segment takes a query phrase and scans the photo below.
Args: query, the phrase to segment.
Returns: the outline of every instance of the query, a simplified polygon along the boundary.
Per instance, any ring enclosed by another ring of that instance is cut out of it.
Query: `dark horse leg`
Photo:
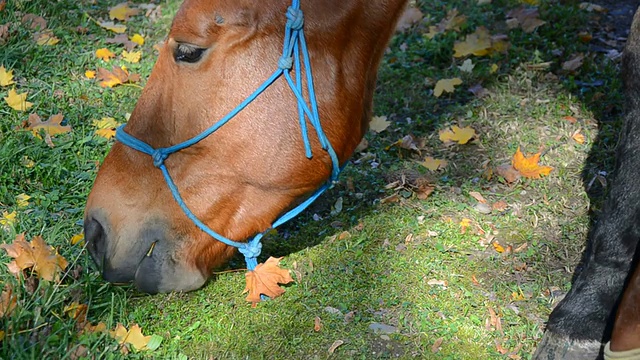
[[[571,289],[565,298],[559,303],[550,316],[545,335],[538,347],[533,359],[577,359],[584,360],[601,358],[603,343],[609,340],[616,308],[632,265],[640,235],[640,12],[636,12],[623,57],[622,70],[626,100],[625,105],[625,123],[618,146],[613,183],[602,214],[590,232],[582,270],[576,275]]]

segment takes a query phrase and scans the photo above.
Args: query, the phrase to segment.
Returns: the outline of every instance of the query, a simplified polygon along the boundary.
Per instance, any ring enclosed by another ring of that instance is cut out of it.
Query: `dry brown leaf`
[[[527,178],[534,179],[538,179],[542,176],[548,175],[553,169],[553,167],[547,166],[541,166],[538,164],[540,159],[541,153],[539,152],[528,158],[520,151],[520,147],[519,146],[512,159],[512,164],[513,168],[517,170],[521,175]]]
[[[445,338],[441,337],[437,339],[436,339],[434,343],[431,348],[431,352],[435,354],[435,353],[439,352],[444,339]]]
[[[521,174],[510,164],[504,164],[497,167],[496,166],[495,172],[499,175],[503,177],[507,183],[512,183],[518,180],[521,176]]]
[[[573,140],[580,144],[584,144],[586,140],[586,137],[582,134],[580,133],[580,129],[578,129],[571,136]]]
[[[50,136],[54,136],[60,134],[66,133],[72,131],[71,126],[67,125],[63,126],[61,123],[65,117],[61,114],[56,114],[49,117],[46,121],[42,121],[42,119],[35,113],[29,115],[28,121],[28,125],[25,130],[30,130],[36,138],[41,138],[41,131]]]
[[[102,68],[98,68],[98,80],[100,80],[100,86],[103,87],[109,87],[109,88],[129,82],[130,83],[134,83],[140,81],[140,76],[137,74],[130,73],[126,70],[120,67],[113,67],[112,71]]]
[[[460,26],[466,22],[467,18],[465,15],[458,15],[458,9],[453,9],[447,12],[446,17],[441,20],[437,25],[429,27],[429,31],[426,35],[430,40],[436,35],[445,32],[449,30],[460,31]]]
[[[342,340],[337,340],[333,342],[333,343],[328,350],[329,354],[333,354],[337,348],[343,344],[344,344],[344,341]]]
[[[582,66],[584,58],[584,54],[578,53],[580,54],[574,54],[572,58],[570,60],[566,61],[562,64],[562,68],[563,70],[572,72],[576,70]]]
[[[420,10],[413,6],[409,6],[400,18],[396,26],[396,31],[403,31],[409,28],[418,22],[422,20],[423,14]]]
[[[19,234],[14,240],[13,244],[1,244],[0,248],[5,249],[8,255],[14,259],[8,266],[10,270],[14,275],[19,276],[23,270],[32,268],[41,279],[49,281],[59,281],[60,272],[64,270],[68,264],[65,258],[60,255],[51,247],[46,244],[41,236],[35,236],[29,244],[25,239],[24,234]]]
[[[319,332],[321,330],[322,326],[321,320],[320,317],[316,316],[314,320],[314,330],[315,332]]]
[[[243,293],[248,292],[246,300],[251,303],[254,308],[261,299],[261,295],[265,295],[273,299],[281,295],[286,291],[277,284],[287,284],[293,281],[288,270],[279,268],[279,263],[282,258],[269,257],[265,263],[258,264],[254,270],[249,271],[245,274],[246,280],[246,286]]]
[[[47,27],[47,22],[43,17],[33,14],[29,13],[31,14],[27,14],[22,17],[21,22],[26,25],[29,25],[31,29],[36,30],[45,30]]]
[[[538,8],[534,7],[528,7],[523,6],[512,10],[507,13],[507,24],[509,28],[520,27],[526,33],[530,33],[534,31],[540,26],[546,23],[546,22],[538,18],[539,15]]]
[[[125,49],[129,51],[133,50],[139,43],[128,38],[129,37],[125,34],[118,34],[112,38],[108,38],[104,41],[108,44],[119,44],[124,45]]]
[[[481,203],[485,203],[487,202],[485,198],[478,192],[474,191],[470,191],[472,192],[469,192],[469,195],[475,199],[479,202]]]
[[[492,205],[492,209],[495,211],[501,212],[505,210],[506,209],[508,205],[505,201],[501,200],[496,202]]]
[[[0,318],[7,316],[14,310],[17,304],[17,296],[13,292],[13,290],[10,284],[6,284],[3,291],[0,295]]]

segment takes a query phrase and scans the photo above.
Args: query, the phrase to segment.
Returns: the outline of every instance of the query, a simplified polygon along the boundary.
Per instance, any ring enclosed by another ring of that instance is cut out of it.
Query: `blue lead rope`
[[[287,10],[284,42],[282,55],[278,62],[278,69],[249,96],[220,120],[199,134],[183,142],[164,148],[154,148],[143,141],[125,132],[123,124],[116,130],[116,139],[123,144],[152,157],[154,166],[160,169],[173,196],[188,218],[192,221],[203,231],[217,240],[227,245],[236,247],[244,255],[248,270],[253,270],[257,265],[257,257],[261,254],[262,245],[261,240],[266,232],[259,233],[246,243],[231,240],[217,233],[197,218],[184,202],[177,187],[167,169],[164,163],[169,155],[191,146],[206,138],[234,117],[278,79],[283,76],[296,98],[302,139],[304,144],[306,157],[311,159],[312,155],[307,126],[307,120],[314,129],[322,149],[328,152],[332,162],[332,172],[329,180],[302,203],[290,210],[273,222],[271,228],[277,227],[295,217],[303,211],[337,180],[341,169],[337,155],[322,128],[320,121],[314,87],[308,51],[303,31],[304,20],[299,0],[293,0],[291,5]],[[309,105],[303,96],[301,59],[306,73],[306,88],[309,98]],[[293,67],[295,71],[295,81],[290,74]]]

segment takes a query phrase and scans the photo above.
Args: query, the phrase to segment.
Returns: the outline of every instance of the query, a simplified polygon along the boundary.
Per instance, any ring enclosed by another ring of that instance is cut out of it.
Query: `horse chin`
[[[185,292],[195,290],[203,286],[208,278],[203,274],[198,269],[194,268],[174,257],[175,249],[168,248],[165,242],[158,242],[153,244],[147,253],[140,262],[135,272],[134,283],[138,290],[151,294],[159,293],[178,292]]]

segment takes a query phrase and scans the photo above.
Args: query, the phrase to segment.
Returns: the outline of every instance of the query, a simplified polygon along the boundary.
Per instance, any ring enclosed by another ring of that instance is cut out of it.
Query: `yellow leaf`
[[[101,48],[97,50],[96,50],[95,54],[97,58],[99,58],[103,60],[104,61],[108,62],[111,58],[115,57],[115,54],[108,49],[106,48]]]
[[[6,211],[5,210],[0,218],[0,224],[4,229],[8,229],[14,225],[16,221],[17,214],[14,210],[10,213]]]
[[[27,207],[29,204],[28,200],[32,198],[28,195],[24,193],[22,193],[16,196],[16,201],[18,208]]]
[[[461,228],[461,233],[465,233],[467,228],[471,225],[471,219],[465,218],[463,218],[459,224]]]
[[[518,148],[512,159],[512,165],[522,176],[533,179],[537,179],[543,176],[548,175],[554,169],[549,166],[540,166],[538,163],[540,159],[541,153],[539,152],[528,158],[524,156],[519,147]]]
[[[449,128],[440,131],[439,136],[440,140],[445,143],[450,142],[457,142],[460,144],[466,144],[470,139],[474,138],[476,134],[474,129],[469,126],[462,128],[455,125]]]
[[[79,244],[79,246],[83,246],[84,244],[84,233],[81,233],[74,235],[70,240],[71,245],[74,245]]]
[[[490,73],[493,74],[499,69],[498,65],[494,63],[495,64],[492,64],[490,69]]]
[[[0,66],[0,86],[7,86],[15,83],[13,80],[13,70],[9,70],[7,71],[4,66]]]
[[[496,241],[492,243],[492,244],[494,248],[498,253],[502,253],[506,251],[505,250],[503,246],[501,245]]]
[[[585,136],[579,132],[581,131],[579,130],[577,130],[572,136],[573,140],[580,144],[584,144],[586,140]]]
[[[102,68],[98,68],[98,74],[97,76],[101,87],[113,87],[117,85],[129,82],[133,83],[139,81],[140,77],[138,74],[128,73],[125,66],[120,67],[113,67],[112,71]]]
[[[435,159],[432,157],[427,157],[421,162],[418,163],[431,171],[435,171],[439,169],[444,169],[447,165],[448,164],[446,160],[440,159]]]
[[[37,44],[43,46],[52,46],[56,44],[60,41],[52,32],[48,31],[41,33],[37,36],[36,42]]]
[[[370,130],[375,131],[373,132],[379,133],[387,129],[391,122],[387,121],[387,117],[385,116],[373,116],[369,124],[369,126]]]
[[[153,336],[144,336],[141,331],[139,325],[135,324],[131,326],[130,330],[128,330],[121,324],[119,322],[115,330],[109,331],[110,336],[115,339],[121,345],[127,344],[131,344],[137,350],[145,350],[147,345]]]
[[[273,299],[281,295],[286,291],[277,284],[286,284],[293,281],[288,270],[282,269],[278,266],[281,258],[276,258],[271,257],[264,263],[258,264],[254,270],[249,271],[245,274],[246,280],[246,286],[244,291],[249,293],[245,299],[251,303],[254,308],[257,303],[261,301],[261,293]]]
[[[91,70],[87,70],[85,73],[85,77],[88,79],[94,79],[96,75],[96,72]]]
[[[107,139],[111,139],[115,134],[116,129],[120,124],[113,118],[109,117],[105,117],[100,120],[93,120],[93,124],[97,129],[95,132],[96,135],[103,137]]]
[[[108,30],[112,31],[116,33],[123,33],[125,32],[127,27],[124,25],[119,24],[115,24],[112,22],[103,21],[101,22],[97,22],[98,25]]]
[[[134,34],[134,35],[130,37],[130,41],[131,41],[141,46],[144,44],[144,40],[145,41],[143,36],[139,34]]]
[[[468,55],[483,56],[488,54],[492,45],[491,38],[487,29],[483,27],[478,27],[474,33],[467,35],[464,41],[459,41],[454,44],[454,57],[463,57]]]
[[[138,63],[140,60],[142,53],[141,51],[136,51],[128,52],[127,50],[123,50],[122,55],[122,59],[128,62],[133,63]]]
[[[462,84],[462,80],[459,78],[453,78],[451,79],[442,79],[437,82],[434,89],[434,97],[438,97],[442,95],[443,91],[445,91],[449,93],[453,92],[455,90],[454,86]]]
[[[127,3],[125,2],[117,5],[111,8],[109,12],[109,18],[113,20],[115,19],[119,20],[124,21],[128,20],[130,16],[134,16],[138,14],[140,10],[138,9],[133,9],[129,8]]]
[[[25,111],[30,108],[34,104],[26,101],[27,92],[19,94],[14,90],[16,89],[11,89],[9,92],[7,97],[4,97],[4,99],[9,106],[15,110],[20,111]]]
[[[56,114],[49,117],[46,121],[42,121],[40,117],[35,113],[29,115],[28,121],[28,125],[26,129],[31,131],[36,137],[40,138],[40,131],[43,130],[45,134],[50,136],[54,136],[59,134],[66,133],[71,131],[71,126],[67,125],[63,126],[61,123],[65,117],[61,114]]]
[[[32,168],[35,166],[35,162],[27,156],[25,154],[21,160],[21,164],[27,168]]]

